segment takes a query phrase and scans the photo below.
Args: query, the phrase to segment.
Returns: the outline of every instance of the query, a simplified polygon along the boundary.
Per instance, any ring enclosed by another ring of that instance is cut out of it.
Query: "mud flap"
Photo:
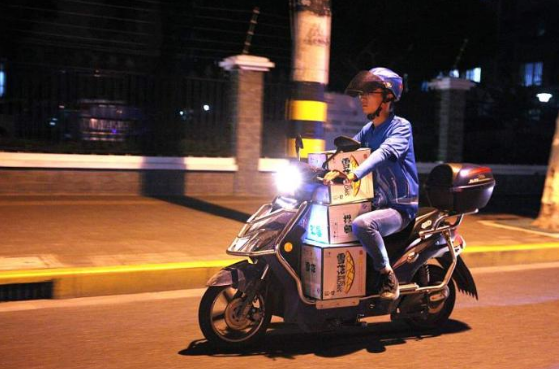
[[[469,295],[478,299],[478,295],[476,286],[472,275],[462,258],[459,255],[457,259],[457,264],[452,277],[454,281],[455,281],[459,291],[465,294]],[[437,258],[437,260],[441,265],[444,269],[448,269],[452,262],[448,254],[443,257]]]

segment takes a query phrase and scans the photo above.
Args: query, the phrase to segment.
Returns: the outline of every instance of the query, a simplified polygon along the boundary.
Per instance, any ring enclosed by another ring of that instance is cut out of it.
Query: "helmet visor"
[[[373,91],[378,88],[384,88],[384,86],[381,79],[368,71],[361,71],[351,80],[347,87],[345,91],[346,94],[356,98],[360,94],[368,93]]]

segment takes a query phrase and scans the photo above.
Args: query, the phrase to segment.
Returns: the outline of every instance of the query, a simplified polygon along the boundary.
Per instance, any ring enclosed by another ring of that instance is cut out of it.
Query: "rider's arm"
[[[381,163],[386,160],[392,159],[395,160],[399,159],[407,151],[411,138],[412,140],[411,126],[409,122],[404,121],[393,129],[391,131],[387,137],[377,150],[373,151],[369,157],[353,172],[358,179],[362,178],[371,172]]]

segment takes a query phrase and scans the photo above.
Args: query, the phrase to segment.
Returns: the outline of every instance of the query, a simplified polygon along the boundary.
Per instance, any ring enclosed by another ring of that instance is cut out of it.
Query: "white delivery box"
[[[301,276],[302,276],[304,294],[317,299],[324,300],[352,297],[364,296],[366,291],[366,252],[359,244],[348,246],[349,245],[340,246],[324,245],[320,246],[304,244],[302,250]]]
[[[341,204],[372,199],[374,197],[372,172],[358,181],[347,184],[334,184],[330,186],[322,186],[318,187],[313,196],[313,201],[329,204]],[[327,170],[338,170],[345,173],[355,170],[362,162],[370,156],[370,149],[363,148],[356,151],[344,153],[338,153],[327,165]],[[325,151],[327,152],[311,153],[308,154],[308,163],[312,166],[320,168],[326,160],[334,154],[334,151]]]
[[[364,202],[335,205],[312,204],[306,229],[306,239],[320,242],[328,244],[338,244],[357,240],[352,231],[352,221],[359,215],[371,211],[371,204],[368,200]]]

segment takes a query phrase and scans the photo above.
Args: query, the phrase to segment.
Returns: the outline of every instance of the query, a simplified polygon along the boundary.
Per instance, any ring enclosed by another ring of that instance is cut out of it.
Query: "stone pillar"
[[[463,158],[464,125],[466,104],[466,92],[476,84],[468,80],[448,77],[432,80],[429,84],[430,88],[437,90],[440,96],[437,116],[439,129],[439,138],[437,160],[444,162],[461,162]]]
[[[230,89],[229,96],[231,109],[230,116],[232,123],[232,138],[233,150],[238,168],[234,180],[234,193],[238,195],[249,195],[254,193],[254,182],[258,180],[258,167],[261,151],[263,92],[263,73],[273,68],[275,64],[271,62],[266,58],[249,55],[238,55],[225,58],[219,65],[230,73]]]

